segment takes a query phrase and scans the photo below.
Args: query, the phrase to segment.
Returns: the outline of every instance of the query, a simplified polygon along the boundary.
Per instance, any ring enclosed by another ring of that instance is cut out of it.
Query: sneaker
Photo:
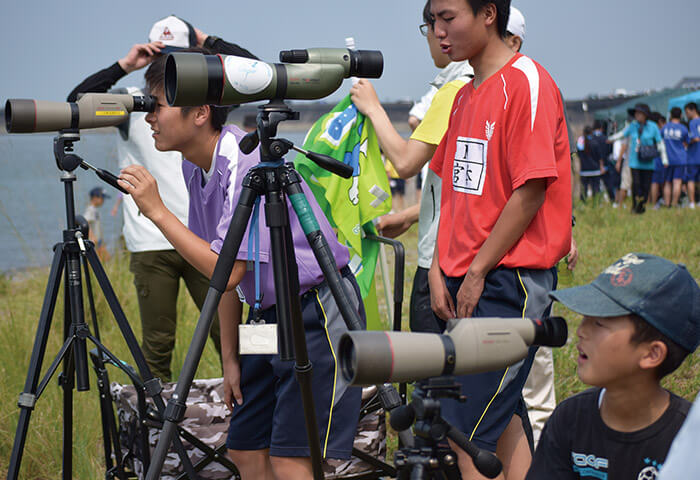
[[[616,209],[619,208],[619,204],[617,202],[613,202],[612,207],[612,208]]]
[[[688,206],[691,209],[695,209],[696,207],[695,203],[689,203]]]

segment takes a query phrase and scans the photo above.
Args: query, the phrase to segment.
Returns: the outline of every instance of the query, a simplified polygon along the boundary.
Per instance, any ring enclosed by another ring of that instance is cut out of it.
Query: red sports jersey
[[[441,216],[438,234],[439,264],[446,276],[458,277],[465,274],[478,251],[491,232],[513,191],[532,179],[549,178],[544,202],[523,235],[499,262],[498,266],[542,269],[551,268],[569,252],[571,237],[571,170],[567,129],[561,97],[556,84],[545,69],[526,56],[517,53],[505,66],[475,89],[472,82],[464,86],[455,98],[449,127],[429,166],[442,178]]]

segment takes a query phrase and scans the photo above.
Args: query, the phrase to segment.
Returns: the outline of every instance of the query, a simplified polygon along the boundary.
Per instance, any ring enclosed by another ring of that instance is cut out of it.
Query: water
[[[53,139],[56,134],[17,135],[0,135],[0,166],[2,173],[0,184],[0,271],[49,265],[53,254],[52,247],[61,240],[62,232],[66,227],[64,185],[60,180],[62,173],[57,167],[53,154]],[[121,234],[122,222],[121,208],[115,218],[109,214],[119,192],[103,182],[92,172],[79,168],[74,172],[78,180],[74,184],[76,214],[82,214],[88,203],[88,193],[94,186],[103,186],[111,196],[100,209],[103,232],[109,250],[113,251]],[[75,144],[75,153],[94,166],[118,174],[118,161],[116,153],[117,133],[112,131],[82,134],[80,141]],[[281,136],[299,145],[303,143],[304,132],[279,132]]]

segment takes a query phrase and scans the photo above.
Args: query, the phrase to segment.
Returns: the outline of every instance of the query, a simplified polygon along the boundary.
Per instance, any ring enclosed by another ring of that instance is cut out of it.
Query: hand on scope
[[[127,55],[118,61],[119,64],[126,73],[130,73],[134,71],[142,68],[150,64],[153,60],[155,55],[159,54],[161,50],[165,46],[162,42],[156,41],[145,44],[136,44],[132,46]]]
[[[457,308],[456,310],[457,318],[466,318],[471,317],[478,302],[483,292],[485,277],[468,270],[457,294]]]
[[[401,212],[382,216],[376,225],[377,230],[381,233],[382,236],[390,238],[395,238],[402,234],[410,228],[411,224]]]
[[[432,266],[429,271],[428,276],[431,300],[431,308],[439,318],[445,321],[456,318],[456,314],[453,301],[449,292],[447,289],[446,284],[439,267]]]
[[[369,116],[373,109],[382,108],[375,90],[371,82],[365,79],[360,79],[350,90],[351,99],[352,101],[360,112],[368,116]]]
[[[240,369],[240,364],[237,359],[230,362],[224,362],[224,373],[223,377],[224,383],[225,404],[232,413],[234,408],[233,402],[234,398],[237,405],[242,405],[243,401],[242,392],[240,388],[240,380],[241,376]]]
[[[139,165],[131,165],[122,170],[118,182],[131,196],[137,205],[141,213],[148,218],[156,223],[155,217],[167,210],[159,194],[156,180],[152,176],[145,168]]]

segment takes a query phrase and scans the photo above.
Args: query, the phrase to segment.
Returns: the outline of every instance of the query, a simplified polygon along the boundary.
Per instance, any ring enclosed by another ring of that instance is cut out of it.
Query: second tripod
[[[98,368],[104,368],[103,359],[107,359],[123,369],[122,364],[100,341],[98,331],[88,265],[91,267],[143,379],[146,392],[152,397],[159,411],[164,412],[165,404],[160,395],[162,388],[160,381],[152,376],[132,330],[90,241],[86,240],[86,233],[76,221],[73,183],[77,180],[73,171],[79,167],[86,168],[83,160],[73,152],[73,144],[80,139],[78,131],[63,131],[54,141],[54,153],[57,166],[63,173],[61,179],[64,185],[67,228],[63,232],[63,241],[54,247],[54,254],[24,389],[19,398],[20,413],[7,478],[13,480],[18,478],[31,414],[50,380],[63,362],[63,370],[59,377],[59,383],[63,390],[63,460],[62,479],[73,479],[72,451],[73,447],[73,389],[77,386],[78,391],[89,391],[87,352],[87,340],[91,341],[97,348]],[[39,381],[62,276],[64,285],[64,343],[42,379]],[[108,478],[127,478],[121,464],[121,451],[110,446],[118,444],[115,431],[103,429]],[[86,283],[88,296],[95,327],[95,336],[91,333],[85,318],[83,295],[83,279]],[[175,446],[185,469],[192,478],[197,478],[194,469],[178,436]],[[102,415],[114,415],[112,410],[103,408]],[[104,171],[99,177],[108,182],[107,175]],[[81,270],[81,264],[85,270],[84,279]]]
[[[461,386],[451,377],[438,377],[417,383],[412,395],[412,402],[408,405],[400,407],[391,413],[391,426],[398,431],[408,430],[413,424],[414,440],[412,445],[406,445],[395,453],[395,461],[399,480],[417,479],[456,480],[462,478],[459,471],[456,453],[447,444],[448,438],[459,448],[471,457],[477,470],[488,478],[495,478],[500,474],[502,467],[500,460],[490,453],[475,446],[464,434],[441,417],[440,398],[449,398],[465,401],[465,397],[460,394]]]

